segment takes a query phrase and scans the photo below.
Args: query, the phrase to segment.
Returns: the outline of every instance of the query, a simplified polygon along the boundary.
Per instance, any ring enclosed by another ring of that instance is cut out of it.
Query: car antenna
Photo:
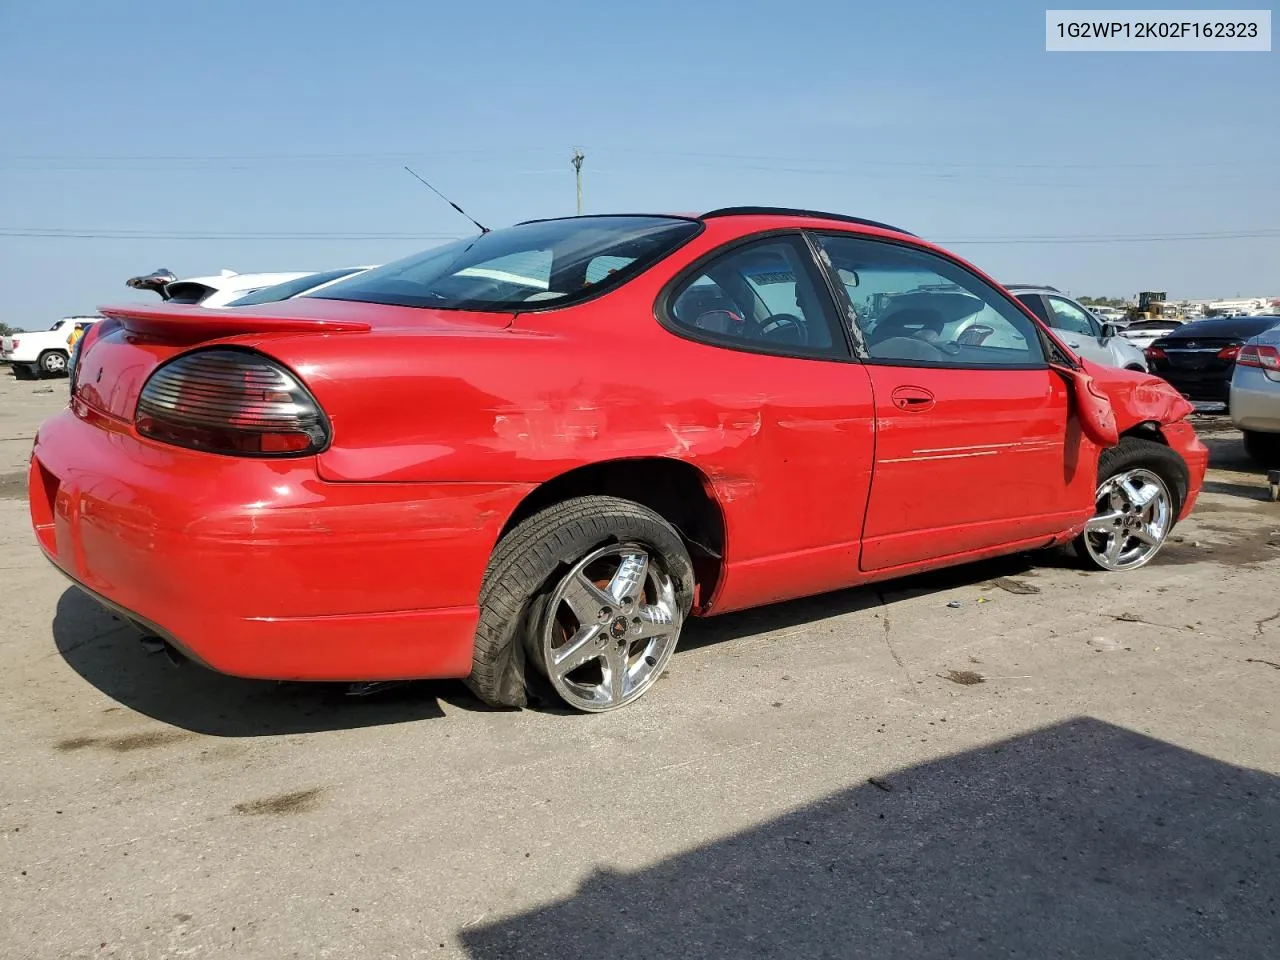
[[[480,230],[482,234],[487,234],[490,230],[469,215],[457,204],[447,198],[422,177],[405,164],[404,169],[457,211],[460,214],[474,224]]]

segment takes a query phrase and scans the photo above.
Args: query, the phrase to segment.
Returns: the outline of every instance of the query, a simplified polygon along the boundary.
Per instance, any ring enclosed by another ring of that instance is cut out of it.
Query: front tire
[[[41,375],[52,377],[67,374],[68,356],[65,352],[57,350],[48,350],[40,355],[37,362]]]
[[[1101,451],[1098,467],[1098,484],[1095,495],[1095,513],[1074,543],[1075,552],[1087,563],[1100,570],[1125,571],[1145,566],[1159,552],[1176,522],[1186,490],[1186,467],[1179,455],[1160,442],[1125,436],[1117,446]]]
[[[637,503],[613,497],[587,496],[556,504],[522,522],[500,541],[491,558],[482,584],[472,672],[466,683],[488,705],[518,707],[527,704],[531,688],[548,685],[567,706],[585,712],[602,712],[628,705],[643,696],[660,677],[670,659],[692,605],[694,579],[691,561],[680,535],[663,517]]]
[[[1280,433],[1269,433],[1257,431],[1243,430],[1243,438],[1245,451],[1252,460],[1265,469],[1280,469]]]

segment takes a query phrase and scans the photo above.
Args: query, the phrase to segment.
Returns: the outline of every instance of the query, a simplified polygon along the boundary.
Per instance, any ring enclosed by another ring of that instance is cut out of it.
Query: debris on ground
[[[893,788],[887,781],[874,777],[868,777],[868,783],[885,792],[891,792]]]
[[[1012,578],[1000,577],[992,581],[990,585],[1016,595],[1031,595],[1041,593],[1041,589],[1034,585]]]
[[[985,678],[976,672],[967,670],[951,670],[944,674],[938,674],[939,677],[961,685],[975,685],[985,682]]]
[[[1096,636],[1087,642],[1097,652],[1112,652],[1129,648],[1124,647],[1122,642],[1114,639],[1102,636]]]
[[[1280,663],[1262,659],[1252,658],[1246,658],[1245,663],[1253,663],[1267,665],[1279,670],[1280,670]]]
[[[961,601],[955,600],[950,601],[945,605],[949,608],[958,608],[962,606]]]

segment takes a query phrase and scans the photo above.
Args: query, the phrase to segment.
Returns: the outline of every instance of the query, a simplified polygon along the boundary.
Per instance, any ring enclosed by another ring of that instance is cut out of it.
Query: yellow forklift
[[[1136,321],[1164,319],[1164,306],[1167,299],[1166,291],[1143,291],[1138,294],[1138,303],[1136,307],[1129,307],[1126,312],[1127,318],[1131,323]]]

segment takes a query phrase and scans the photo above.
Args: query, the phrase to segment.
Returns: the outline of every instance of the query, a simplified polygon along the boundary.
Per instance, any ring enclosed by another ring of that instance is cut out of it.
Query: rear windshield
[[[292,280],[266,287],[240,297],[230,302],[226,306],[241,306],[271,303],[285,300],[321,285],[358,272],[358,268],[348,268],[311,274]]]
[[[660,217],[620,216],[575,218],[528,223],[461,240],[405,258],[332,285],[307,296],[401,306],[500,311],[563,306],[626,282],[701,230],[697,221]]]

